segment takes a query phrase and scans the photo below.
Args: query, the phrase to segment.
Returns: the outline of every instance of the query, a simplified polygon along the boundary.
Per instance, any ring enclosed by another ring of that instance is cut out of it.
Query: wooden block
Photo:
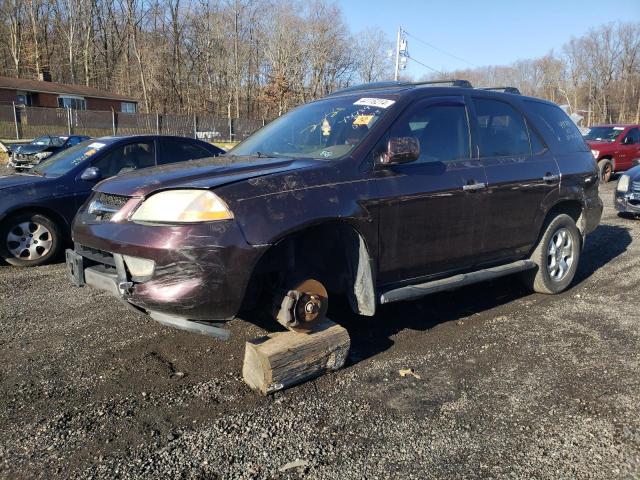
[[[344,366],[350,346],[350,339],[347,330],[328,319],[317,325],[310,333],[278,332],[246,342],[243,370],[244,381],[253,389],[265,395],[321,375],[327,371],[337,370]]]

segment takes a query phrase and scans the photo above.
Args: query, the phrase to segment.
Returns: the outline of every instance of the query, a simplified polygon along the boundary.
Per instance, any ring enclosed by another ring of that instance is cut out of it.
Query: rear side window
[[[480,153],[480,157],[497,157],[527,155],[531,155],[528,130],[524,119],[521,114],[508,103],[489,99],[473,98],[475,108],[478,128]]]
[[[576,152],[590,151],[576,125],[563,110],[557,106],[545,103],[528,100],[525,100],[527,107],[528,114],[533,122],[539,129],[547,141],[551,143],[555,151],[560,154]]]
[[[640,143],[640,129],[636,128],[632,128],[627,134],[625,138],[627,138],[631,139],[631,144],[636,144]]]
[[[164,139],[164,145],[162,158],[159,158],[158,164],[166,164],[180,162],[214,156],[209,151],[202,147],[185,141]]]

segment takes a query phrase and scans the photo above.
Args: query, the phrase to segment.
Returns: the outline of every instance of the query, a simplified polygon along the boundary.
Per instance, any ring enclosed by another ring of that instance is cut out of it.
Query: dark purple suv
[[[409,299],[516,272],[534,291],[557,294],[569,286],[577,269],[585,236],[598,225],[603,207],[598,195],[598,174],[594,159],[575,125],[556,104],[511,93],[474,89],[466,82],[455,81],[451,87],[393,82],[352,88],[295,109],[262,129],[223,157],[132,173],[100,183],[75,219],[73,230],[75,249],[67,252],[68,269],[75,283],[105,289],[162,322],[185,329],[223,335],[226,331],[206,323],[232,319],[242,308],[257,302],[271,308],[276,320],[289,328],[305,330],[320,319],[326,310],[329,294],[346,294],[355,312],[373,316],[379,304]]]

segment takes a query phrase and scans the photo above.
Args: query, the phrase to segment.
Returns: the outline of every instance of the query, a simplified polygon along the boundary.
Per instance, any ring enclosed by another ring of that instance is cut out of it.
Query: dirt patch
[[[332,302],[330,316],[350,330],[353,346],[346,369],[267,398],[257,397],[241,381],[243,342],[266,331],[242,319],[231,322],[232,338],[227,344],[210,338],[169,329],[131,311],[104,293],[70,287],[61,264],[25,270],[0,265],[0,477],[13,478],[475,478],[633,478],[640,475],[640,332],[638,324],[640,265],[640,220],[620,219],[611,208],[614,183],[601,188],[606,210],[601,227],[587,240],[576,284],[559,296],[531,295],[512,277],[414,301],[382,307],[374,319],[352,315],[344,302]],[[398,375],[400,369],[412,369],[419,377]]]

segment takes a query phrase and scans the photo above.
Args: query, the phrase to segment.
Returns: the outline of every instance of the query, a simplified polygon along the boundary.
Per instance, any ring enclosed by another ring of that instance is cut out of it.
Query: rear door
[[[486,171],[488,188],[487,195],[488,214],[485,221],[479,257],[483,263],[501,262],[521,257],[528,253],[537,237],[537,220],[544,207],[545,200],[554,190],[559,191],[560,172],[556,161],[537,133],[527,123],[523,114],[511,103],[504,100],[491,97],[473,96],[472,100],[473,118],[479,156]]]
[[[158,165],[182,162],[202,158],[211,157],[212,155],[210,151],[194,142],[191,142],[185,139],[166,137],[161,139],[162,144],[161,153],[158,158]]]
[[[415,137],[420,145],[420,158],[412,163],[377,168],[374,173],[378,195],[375,205],[379,208],[379,261],[378,282],[381,286],[416,280],[473,266],[477,247],[481,241],[481,224],[485,209],[483,200],[486,183],[484,168],[477,159],[472,158],[467,107],[463,96],[449,96],[426,99],[415,103],[396,121],[374,152],[374,156],[385,150],[389,137]]]
[[[640,158],[640,129],[637,127],[632,127],[620,141],[619,151],[620,153],[616,159],[616,165],[615,167],[617,171],[623,171],[632,167],[634,158]]]

